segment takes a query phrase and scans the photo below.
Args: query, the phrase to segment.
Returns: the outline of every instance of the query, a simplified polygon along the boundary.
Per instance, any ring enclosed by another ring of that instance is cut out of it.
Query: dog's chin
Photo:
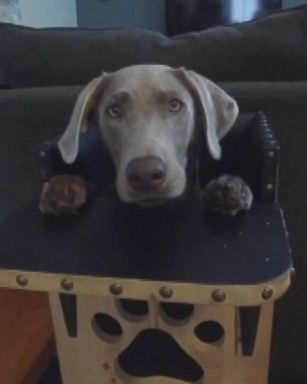
[[[170,199],[164,198],[165,199],[159,198],[149,198],[147,199],[143,199],[135,201],[135,205],[136,204],[141,207],[153,207],[160,206],[167,202]]]
[[[157,190],[146,193],[138,193],[128,188],[125,189],[121,188],[117,188],[117,193],[119,198],[122,202],[127,203],[134,204],[140,207],[154,207],[163,205],[168,202],[178,198],[183,195],[185,189],[185,185],[178,184],[174,187],[170,188],[166,186]]]

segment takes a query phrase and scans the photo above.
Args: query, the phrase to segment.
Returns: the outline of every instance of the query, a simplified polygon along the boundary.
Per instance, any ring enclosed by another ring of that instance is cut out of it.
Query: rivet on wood
[[[109,289],[111,293],[112,294],[117,296],[122,294],[123,290],[122,286],[118,284],[115,283],[110,285]]]
[[[69,279],[65,278],[61,280],[61,287],[66,291],[71,291],[74,287],[73,281]]]
[[[162,297],[167,299],[172,297],[173,295],[173,291],[170,287],[166,286],[162,287],[161,287],[159,292],[161,296]]]
[[[27,277],[23,275],[19,275],[16,277],[16,281],[18,285],[23,287],[28,285],[29,282]]]
[[[268,300],[272,298],[273,296],[274,291],[273,290],[271,287],[265,287],[262,292],[261,297],[262,295],[263,300]]]
[[[212,292],[212,299],[216,302],[224,302],[226,299],[226,294],[223,290],[219,289],[218,289]]]

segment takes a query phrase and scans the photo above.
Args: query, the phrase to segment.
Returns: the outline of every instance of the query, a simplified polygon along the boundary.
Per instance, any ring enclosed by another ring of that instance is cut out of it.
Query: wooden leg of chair
[[[78,366],[79,368],[78,354],[76,350],[77,345],[76,344],[74,338],[69,336],[68,333],[60,299],[60,295],[56,293],[49,293],[49,299],[51,310],[56,340],[57,351],[61,372],[62,380],[63,384],[73,383],[76,384],[80,383],[78,376]]]
[[[240,374],[240,382],[247,384],[267,384],[268,380],[268,373],[270,357],[271,334],[272,330],[273,308],[273,303],[262,304],[260,308],[260,313],[257,330],[255,345],[252,356],[244,356],[241,349],[237,359],[237,368]]]

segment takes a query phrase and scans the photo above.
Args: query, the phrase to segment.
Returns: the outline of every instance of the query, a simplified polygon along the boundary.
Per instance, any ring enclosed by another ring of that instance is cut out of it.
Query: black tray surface
[[[278,204],[266,203],[256,203],[249,212],[240,214],[235,218],[228,218],[204,212],[199,201],[175,201],[156,208],[140,208],[110,199],[102,199],[91,203],[78,215],[63,218],[45,217],[38,211],[37,202],[30,203],[14,215],[0,223],[0,270],[11,270],[35,271],[59,274],[125,278],[210,284],[255,284],[269,281],[288,271],[291,266],[291,256],[282,213]]]

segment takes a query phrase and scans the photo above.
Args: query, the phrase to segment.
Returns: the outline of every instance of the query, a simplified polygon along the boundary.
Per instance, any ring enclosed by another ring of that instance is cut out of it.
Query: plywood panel
[[[55,353],[53,338],[53,330],[47,295],[45,293],[33,292],[27,292],[5,289],[0,289],[0,382],[10,384],[34,384],[46,367],[50,359]]]

